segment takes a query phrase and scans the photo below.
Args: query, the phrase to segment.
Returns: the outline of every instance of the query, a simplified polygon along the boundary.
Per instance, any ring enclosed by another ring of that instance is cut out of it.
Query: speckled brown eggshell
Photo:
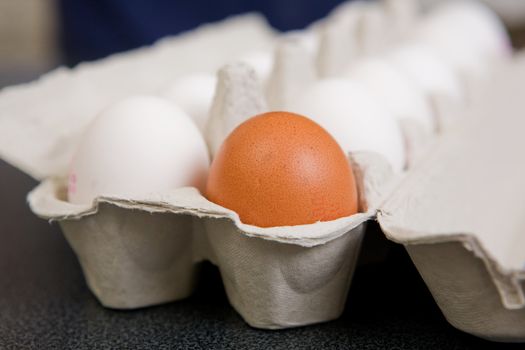
[[[236,212],[243,223],[261,227],[289,226],[314,223],[320,221],[328,221],[355,214],[358,206],[356,184],[349,161],[340,147],[331,135],[312,120],[296,114],[285,112],[269,112],[249,119],[234,130],[223,143],[212,163],[207,183],[206,196],[211,201]]]

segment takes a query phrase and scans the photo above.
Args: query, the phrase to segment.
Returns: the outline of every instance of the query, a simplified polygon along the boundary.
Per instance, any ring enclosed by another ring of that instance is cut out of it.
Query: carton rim
[[[378,209],[377,218],[382,231],[387,239],[393,242],[405,245],[433,244],[451,242],[461,242],[465,250],[482,260],[487,271],[490,275],[500,295],[502,303],[506,309],[515,310],[525,308],[525,291],[523,286],[525,281],[525,267],[521,269],[510,269],[503,266],[494,258],[490,252],[477,237],[475,234],[466,232],[464,233],[445,233],[441,232],[425,233],[425,235],[410,238],[410,234],[411,230],[402,228],[389,223],[389,214]]]
[[[264,228],[246,224],[241,222],[237,213],[207,200],[195,187],[184,187],[171,191],[171,195],[159,194],[153,194],[141,199],[120,198],[109,196],[101,196],[96,198],[92,204],[73,204],[59,198],[58,192],[64,190],[64,179],[58,178],[50,178],[43,181],[28,194],[27,199],[32,211],[40,217],[51,222],[58,221],[79,220],[83,218],[97,215],[100,205],[111,205],[132,210],[139,210],[154,213],[169,213],[181,215],[189,215],[200,218],[204,217],[216,219],[224,219],[232,221],[239,232],[245,236],[307,247],[312,247],[330,242],[347,233],[367,221],[376,217],[376,210],[372,209],[349,216],[334,220],[302,225],[270,227]],[[184,205],[180,199],[181,196],[190,196],[199,201]],[[204,207],[195,205],[200,202]]]

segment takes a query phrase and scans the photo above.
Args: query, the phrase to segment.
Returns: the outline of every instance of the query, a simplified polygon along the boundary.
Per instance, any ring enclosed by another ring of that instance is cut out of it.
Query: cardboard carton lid
[[[525,277],[525,153],[525,119],[523,115],[525,106],[522,84],[525,80],[525,54],[520,54],[503,72],[496,77],[482,97],[458,123],[455,128],[440,137],[423,159],[411,170],[399,188],[386,201],[379,212],[378,219],[388,239],[404,244],[427,244],[452,241],[462,242],[466,253],[475,255],[483,260],[497,287],[505,307],[512,309],[525,307],[523,288]]]

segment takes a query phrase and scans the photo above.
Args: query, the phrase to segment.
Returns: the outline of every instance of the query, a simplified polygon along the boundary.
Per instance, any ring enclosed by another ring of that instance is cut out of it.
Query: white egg
[[[371,58],[352,65],[345,71],[345,76],[363,83],[377,97],[376,101],[384,106],[397,120],[410,119],[415,121],[428,132],[434,131],[436,122],[429,101],[420,89],[396,68],[386,61],[378,58]]]
[[[454,37],[462,42],[465,46],[470,45],[478,52],[484,55],[490,59],[497,59],[507,57],[511,54],[512,50],[509,37],[504,25],[497,15],[487,6],[478,1],[454,1],[446,4],[437,9],[434,15],[443,20],[442,24],[445,26],[453,26],[456,31]]]
[[[272,51],[253,51],[241,56],[238,61],[244,63],[248,65],[255,70],[258,78],[261,82],[264,87],[267,83],[273,69],[274,58]]]
[[[387,59],[404,74],[408,76],[426,95],[431,97],[444,96],[455,101],[461,101],[465,99],[465,95],[459,78],[454,72],[451,67],[444,62],[430,47],[423,45],[410,44],[399,48],[389,53]]]
[[[427,17],[423,18],[414,32],[416,39],[432,46],[457,71],[465,75],[470,79],[481,80],[489,75],[492,62],[509,56],[512,51],[509,38],[499,18],[484,5],[478,2],[464,1],[451,1],[434,9]]]
[[[349,80],[332,78],[320,81],[307,90],[302,96],[289,105],[288,110],[307,116],[322,126],[334,137],[345,152],[366,151],[372,151],[384,156],[394,170],[400,171],[404,168],[406,157],[403,137],[399,126],[396,121],[386,110],[381,107],[363,85],[357,82]]]
[[[447,29],[441,29],[437,26],[424,25],[424,28],[420,27],[416,30],[417,34],[415,41],[431,46],[435,51],[447,64],[451,66],[453,70],[464,78],[473,79],[477,81],[485,79],[489,73],[489,68],[486,61],[474,50],[467,45],[462,44],[459,40],[454,39],[455,31]]]
[[[180,78],[161,91],[160,95],[172,101],[184,110],[194,121],[201,131],[203,131],[209,117],[209,111],[214,97],[217,80],[215,76],[211,74],[200,73]]]
[[[138,96],[124,99],[114,104],[100,113],[90,126],[82,139],[74,156],[69,176],[68,198],[71,203],[90,203],[98,196],[113,196],[130,198],[136,196],[188,186],[194,186],[202,190],[209,165],[209,158],[205,142],[199,131],[188,115],[175,105],[162,98],[150,96]]]

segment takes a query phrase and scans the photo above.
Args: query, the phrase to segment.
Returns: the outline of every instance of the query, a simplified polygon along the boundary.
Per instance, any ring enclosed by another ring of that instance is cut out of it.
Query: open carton
[[[305,225],[265,228],[243,224],[235,212],[210,202],[195,188],[184,188],[132,198],[98,197],[93,204],[82,205],[69,203],[65,196],[67,185],[65,179],[51,178],[41,183],[28,197],[32,210],[41,217],[59,222],[68,241],[78,257],[90,288],[104,306],[115,308],[137,308],[185,298],[192,292],[198,263],[206,259],[219,267],[230,302],[250,325],[261,328],[278,328],[298,326],[330,320],[338,317],[343,310],[367,221],[375,216],[374,201],[380,199],[395,178],[388,165],[380,156],[363,152],[354,154],[353,159],[361,200],[361,213],[331,221]],[[219,72],[218,88],[212,110],[212,117],[219,122],[244,118],[265,108],[263,96],[254,71],[243,63],[226,65]],[[226,128],[235,126],[218,124],[211,140],[220,140]]]
[[[482,98],[470,109],[462,122],[443,136],[407,176],[396,192],[381,207],[378,217],[382,230],[390,240],[403,243],[448,321],[457,328],[484,338],[503,341],[525,341],[525,237],[523,230],[525,164],[521,154],[525,146],[522,131],[525,125],[522,115],[521,86],[525,80],[525,56],[521,54],[515,57],[513,64],[503,71]]]
[[[361,213],[334,221],[289,227],[259,228],[241,223],[236,213],[207,201],[196,189],[186,188],[134,198],[99,197],[92,205],[75,205],[66,201],[64,176],[79,135],[94,114],[106,103],[127,94],[153,92],[167,79],[160,74],[168,65],[155,67],[158,80],[146,86],[117,78],[134,74],[140,60],[145,68],[149,51],[158,52],[158,47],[123,55],[69,71],[57,71],[38,82],[5,90],[0,96],[0,154],[5,159],[37,179],[47,178],[29,196],[30,207],[38,216],[59,222],[68,241],[78,257],[90,288],[104,306],[116,308],[137,308],[181,299],[192,293],[198,262],[208,260],[219,266],[229,301],[250,325],[261,328],[283,328],[327,321],[338,317],[343,309],[367,221],[377,218],[388,239],[404,244],[448,320],[457,328],[488,339],[507,341],[525,341],[524,270],[525,254],[520,245],[520,184],[525,168],[513,158],[512,150],[522,147],[517,95],[520,80],[525,79],[525,60],[519,57],[495,82],[483,104],[474,104],[469,114],[426,147],[423,155],[402,179],[398,178],[381,157],[366,152],[351,155],[360,194]],[[186,50],[188,56],[222,42],[241,42],[232,53],[233,57],[252,48],[253,36],[259,38],[258,45],[272,44],[274,35],[257,20],[243,18],[202,29],[172,41],[169,46],[173,56]],[[253,103],[259,97],[241,99],[233,92],[240,81],[252,87],[249,73],[235,65],[224,73],[224,79],[238,82],[224,87],[214,105],[217,116],[264,109],[264,104]],[[186,72],[198,69],[190,59],[176,69]],[[231,58],[221,57],[207,66],[212,70]],[[110,73],[113,86],[97,90]],[[67,91],[68,102],[60,98]],[[127,89],[118,94],[120,86]]]

